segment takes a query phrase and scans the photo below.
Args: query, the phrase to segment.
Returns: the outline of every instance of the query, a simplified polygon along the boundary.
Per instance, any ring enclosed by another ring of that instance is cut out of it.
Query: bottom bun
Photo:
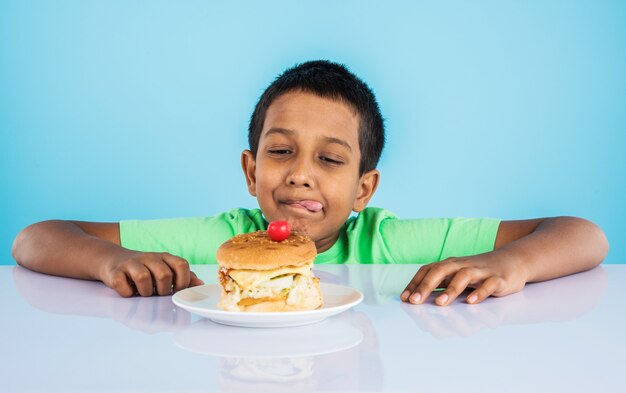
[[[277,312],[296,311],[300,311],[311,310],[316,309],[322,306],[321,299],[318,303],[314,305],[310,304],[302,305],[290,305],[286,303],[286,299],[278,299],[280,300],[275,300],[263,302],[247,306],[239,306],[241,311],[248,312]]]

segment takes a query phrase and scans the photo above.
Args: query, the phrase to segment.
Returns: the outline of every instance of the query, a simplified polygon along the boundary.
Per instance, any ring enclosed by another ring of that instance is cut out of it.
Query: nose
[[[292,166],[288,175],[286,179],[286,183],[290,186],[310,188],[314,187],[314,178],[311,165],[307,161],[306,159],[299,158],[294,160]]]

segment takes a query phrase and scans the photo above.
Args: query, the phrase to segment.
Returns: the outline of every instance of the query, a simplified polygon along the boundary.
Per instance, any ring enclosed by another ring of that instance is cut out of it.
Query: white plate
[[[315,323],[342,312],[360,303],[363,298],[362,293],[355,289],[339,285],[324,283],[319,283],[325,305],[320,309],[305,311],[275,312],[236,312],[219,309],[217,305],[221,292],[221,286],[217,284],[209,284],[185,289],[174,294],[172,298],[174,304],[188,311],[199,315],[221,324],[244,327],[285,327],[305,325]]]

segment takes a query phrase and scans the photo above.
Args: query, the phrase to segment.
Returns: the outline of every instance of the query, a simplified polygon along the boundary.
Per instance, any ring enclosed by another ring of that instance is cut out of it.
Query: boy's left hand
[[[418,304],[422,304],[436,288],[446,288],[435,300],[436,304],[442,306],[450,304],[467,288],[476,288],[466,296],[467,303],[473,304],[478,303],[490,296],[503,296],[517,292],[525,287],[527,274],[522,263],[506,254],[495,251],[483,254],[459,258],[451,257],[442,261],[422,266],[402,293],[400,297],[402,301]]]

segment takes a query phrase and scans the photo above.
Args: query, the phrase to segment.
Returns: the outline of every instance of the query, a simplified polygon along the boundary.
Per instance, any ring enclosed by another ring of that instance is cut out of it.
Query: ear
[[[377,188],[379,182],[380,176],[380,172],[374,168],[373,170],[369,171],[362,175],[359,181],[359,187],[355,201],[352,210],[358,213],[365,209],[365,208],[374,194]]]
[[[256,162],[254,156],[251,151],[246,149],[242,152],[241,159],[241,163],[244,174],[246,179],[248,190],[251,195],[256,197]]]

